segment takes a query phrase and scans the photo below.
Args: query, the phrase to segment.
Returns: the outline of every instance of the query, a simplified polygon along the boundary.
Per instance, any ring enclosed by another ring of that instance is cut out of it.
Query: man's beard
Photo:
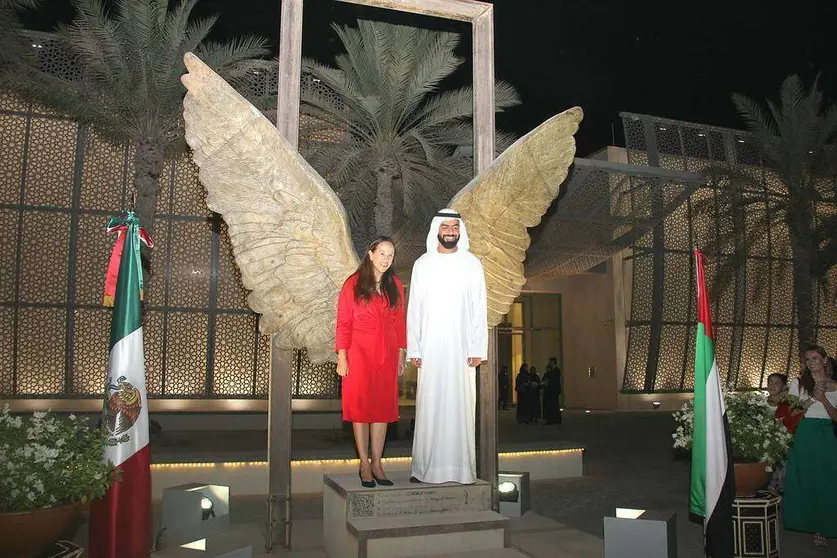
[[[455,248],[460,238],[458,234],[453,240],[445,240],[440,233],[437,237],[438,242],[446,249],[451,249]]]

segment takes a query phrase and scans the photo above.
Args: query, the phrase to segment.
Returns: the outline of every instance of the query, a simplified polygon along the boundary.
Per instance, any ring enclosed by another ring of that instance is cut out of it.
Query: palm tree
[[[0,0],[0,70],[6,70],[8,66],[17,62],[23,58],[32,56],[32,49],[24,42],[20,40],[20,34],[22,30],[22,26],[18,18],[18,12],[24,9],[35,9],[38,5],[40,0]]]
[[[736,275],[741,283],[748,253],[756,246],[772,246],[772,253],[786,258],[791,263],[760,270],[753,282],[753,295],[760,295],[767,282],[780,280],[789,264],[792,270],[799,348],[816,341],[815,291],[827,285],[829,271],[837,262],[837,246],[834,239],[837,222],[832,210],[837,200],[837,151],[832,143],[837,133],[837,103],[825,106],[823,95],[816,81],[808,91],[796,75],[787,77],[780,89],[779,102],[767,101],[765,106],[742,94],[733,94],[732,101],[753,136],[745,141],[754,146],[762,168],[757,165],[715,169],[713,181],[718,189],[717,201],[720,215],[732,224],[727,233],[720,235],[720,244],[733,248],[733,254],[719,273],[721,289],[730,284]],[[711,212],[712,199],[697,205]],[[777,231],[787,231],[787,240],[783,242]]]
[[[427,216],[445,205],[454,193],[472,177],[472,165],[468,158],[454,156],[456,150],[473,144],[473,117],[472,88],[466,87],[438,93],[440,84],[464,63],[454,52],[459,42],[459,34],[360,20],[358,28],[334,26],[346,52],[336,57],[336,69],[305,59],[302,69],[308,80],[301,91],[301,136],[308,138],[307,157],[343,200],[349,214],[356,246],[363,246],[368,235],[403,235],[425,222]],[[498,82],[495,87],[496,109],[501,110],[519,103],[517,94],[510,85]],[[501,150],[511,143],[511,136],[498,134],[497,145]],[[322,142],[310,140],[326,136]]]
[[[168,0],[117,0],[111,13],[101,0],[75,0],[76,16],[71,23],[60,26],[52,38],[75,61],[80,77],[55,75],[40,68],[34,58],[21,56],[4,74],[4,85],[29,99],[58,110],[91,127],[107,139],[119,145],[129,144],[134,147],[134,179],[137,195],[134,209],[146,229],[152,230],[159,187],[159,178],[167,158],[184,149],[182,107],[185,90],[179,80],[185,69],[182,56],[189,51],[194,52],[227,79],[235,80],[253,68],[252,59],[267,54],[265,40],[253,37],[241,37],[222,44],[206,40],[218,16],[190,22],[190,15],[198,0],[183,0],[170,10]],[[31,0],[1,0],[21,4]]]

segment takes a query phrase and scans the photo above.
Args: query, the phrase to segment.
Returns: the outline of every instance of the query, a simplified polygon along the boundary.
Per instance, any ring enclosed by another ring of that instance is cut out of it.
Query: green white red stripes
[[[89,557],[94,558],[148,558],[151,550],[151,487],[149,434],[140,297],[141,271],[138,248],[140,232],[138,220],[131,212],[118,217],[127,225],[124,242],[127,249],[122,251],[116,287],[110,339],[108,374],[103,405],[102,427],[110,439],[104,457],[120,468],[120,481],[113,484],[104,498],[91,503]]]
[[[695,250],[698,319],[695,362],[694,418],[690,499],[690,511],[696,515],[704,517],[706,556],[713,558],[731,558],[734,554],[732,511],[735,490],[734,485],[730,434],[714,347],[714,341],[709,302],[706,289],[702,254]]]

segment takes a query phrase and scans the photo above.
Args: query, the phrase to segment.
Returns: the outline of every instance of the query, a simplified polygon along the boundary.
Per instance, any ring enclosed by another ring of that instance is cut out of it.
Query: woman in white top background
[[[810,346],[802,353],[804,367],[801,376],[792,381],[789,392],[802,400],[807,409],[804,417],[797,428],[793,445],[788,456],[783,506],[783,524],[786,529],[814,533],[814,541],[817,546],[827,546],[827,538],[837,538],[837,516],[833,513],[837,502],[837,441],[834,426],[837,421],[837,383],[826,369],[827,352],[822,347]]]

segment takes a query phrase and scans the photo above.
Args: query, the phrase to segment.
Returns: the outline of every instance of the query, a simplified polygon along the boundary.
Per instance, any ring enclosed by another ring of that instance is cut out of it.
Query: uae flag
[[[694,413],[690,499],[690,511],[704,518],[705,549],[707,557],[716,558],[734,557],[734,543],[732,511],[735,491],[734,486],[730,432],[715,354],[709,302],[706,289],[702,254],[695,249],[697,280],[697,297],[698,321],[695,362]]]
[[[114,482],[104,498],[91,503],[89,535],[89,557],[94,558],[147,558],[151,552],[151,487],[149,433],[140,298],[141,278],[140,251],[140,230],[138,220],[131,212],[110,220],[112,224],[116,223],[125,228],[119,233],[125,235],[118,271],[110,337],[108,373],[103,404],[102,427],[109,438],[104,457],[119,468],[118,481]]]

